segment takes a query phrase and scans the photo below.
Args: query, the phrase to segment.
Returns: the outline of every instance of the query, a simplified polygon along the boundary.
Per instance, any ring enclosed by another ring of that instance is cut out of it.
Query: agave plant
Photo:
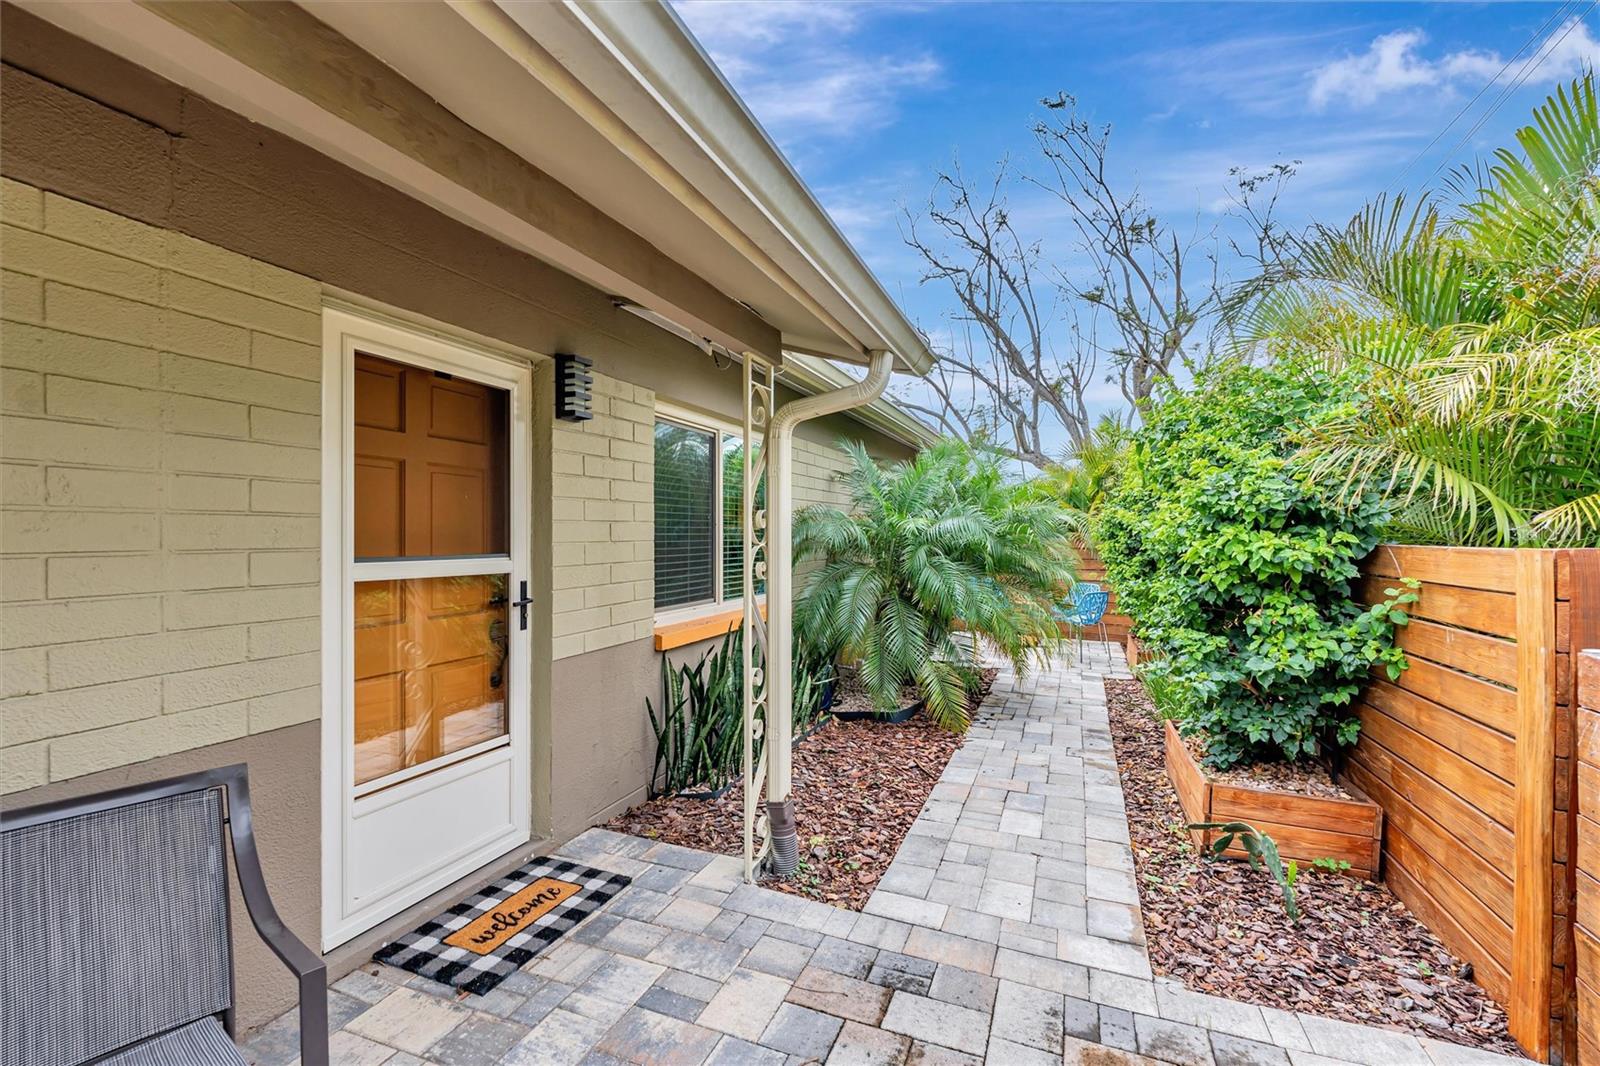
[[[880,467],[858,444],[840,443],[852,462],[847,477],[852,506],[849,512],[825,506],[808,507],[795,518],[795,557],[820,559],[797,606],[797,624],[815,640],[859,661],[860,679],[880,709],[893,709],[904,683],[915,683],[932,718],[947,729],[962,730],[968,723],[966,693],[979,668],[977,642],[954,639],[962,629],[977,636],[1024,671],[1033,658],[1054,648],[1061,638],[1051,609],[1073,577],[1070,530],[1060,504],[1005,481],[999,460],[959,442],[945,440],[905,462]]]
[[[1282,269],[1247,286],[1232,307],[1240,337],[1281,359],[1312,359],[1370,370],[1357,398],[1304,431],[1300,456],[1319,478],[1344,485],[1353,497],[1376,488],[1395,511],[1390,535],[1444,543],[1508,545],[1600,544],[1600,128],[1593,75],[1587,75],[1547,100],[1517,137],[1521,153],[1502,149],[1487,167],[1458,172],[1445,199],[1378,199],[1342,229],[1314,228]]]

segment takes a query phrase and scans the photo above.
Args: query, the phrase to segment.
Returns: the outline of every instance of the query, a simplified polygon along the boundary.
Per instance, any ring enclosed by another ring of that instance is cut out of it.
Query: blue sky
[[[1555,84],[1600,61],[1600,11],[1593,2],[1472,4],[1156,4],[743,2],[739,0],[675,0],[675,7],[885,284],[918,323],[938,336],[950,301],[935,285],[918,286],[918,262],[898,237],[900,210],[926,201],[935,168],[958,156],[968,172],[986,172],[1008,153],[1024,170],[1032,166],[1030,122],[1042,114],[1039,98],[1069,91],[1093,120],[1112,124],[1111,163],[1125,184],[1135,183],[1159,215],[1202,235],[1224,226],[1229,168],[1301,160],[1281,208],[1287,221],[1341,221],[1386,188],[1439,182],[1434,172],[1502,146]],[[1064,222],[1042,194],[1017,191],[1013,214],[1043,241],[1046,254],[1069,263],[1073,254]],[[1466,136],[1539,48],[1548,55],[1473,134]],[[1525,45],[1523,54],[1429,151],[1422,150]]]

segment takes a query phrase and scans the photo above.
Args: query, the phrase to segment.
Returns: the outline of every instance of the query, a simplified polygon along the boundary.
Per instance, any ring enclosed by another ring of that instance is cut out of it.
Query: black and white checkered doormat
[[[632,879],[556,858],[538,858],[454,906],[441,915],[376,951],[373,960],[394,965],[473,994],[485,994],[614,897]]]

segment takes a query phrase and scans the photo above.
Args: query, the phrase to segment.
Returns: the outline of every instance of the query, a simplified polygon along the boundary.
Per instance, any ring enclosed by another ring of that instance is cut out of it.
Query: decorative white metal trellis
[[[764,743],[769,707],[767,622],[761,613],[758,595],[768,575],[768,532],[766,510],[761,504],[760,486],[768,467],[767,438],[775,397],[773,364],[752,353],[745,353],[743,367],[744,412],[743,416],[744,454],[741,514],[743,529],[743,725],[744,871],[746,881],[753,881],[757,867],[765,860],[772,847],[770,820],[763,801],[767,779],[768,744]]]

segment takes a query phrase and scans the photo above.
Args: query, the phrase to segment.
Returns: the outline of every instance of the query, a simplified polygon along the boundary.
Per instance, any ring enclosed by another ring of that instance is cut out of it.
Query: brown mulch
[[[839,668],[833,710],[841,712],[870,712],[876,709],[871,696],[861,682],[857,670],[853,667],[845,665]],[[921,697],[916,684],[902,686],[898,707],[909,707]]]
[[[794,879],[769,881],[767,887],[854,910],[863,908],[962,738],[933,724],[923,713],[904,723],[829,721],[794,747],[793,771],[802,867]],[[743,855],[743,783],[737,783],[716,801],[663,796],[646,802],[605,824],[608,829],[722,854]],[[981,689],[968,702],[974,711],[991,687],[996,671],[985,670]]]
[[[1134,679],[1105,681],[1113,736],[1127,809],[1150,957],[1155,972],[1179,979],[1190,989],[1255,1004],[1392,1027],[1443,1040],[1504,1053],[1521,1054],[1507,1032],[1505,1012],[1470,980],[1470,967],[1454,957],[1383,885],[1302,867],[1297,889],[1302,918],[1297,925],[1287,921],[1278,887],[1269,875],[1240,861],[1201,861],[1182,827],[1186,821],[1164,769],[1162,728],[1142,684]]]
[[[1295,794],[1340,799],[1353,799],[1352,793],[1332,779],[1325,767],[1314,763],[1267,762],[1221,770],[1208,770],[1207,775],[1211,780],[1225,784],[1290,792]],[[1192,735],[1182,739],[1198,764],[1206,757],[1205,738]]]

